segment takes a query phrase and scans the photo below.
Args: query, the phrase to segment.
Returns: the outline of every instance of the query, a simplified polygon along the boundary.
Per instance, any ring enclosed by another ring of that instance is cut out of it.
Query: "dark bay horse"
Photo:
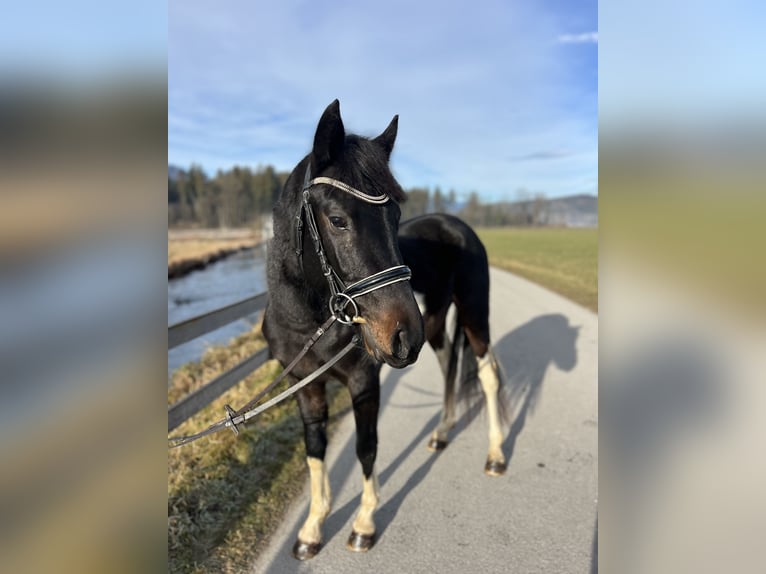
[[[374,139],[345,134],[337,99],[323,113],[316,131],[312,151],[293,169],[273,210],[274,235],[269,247],[268,264],[269,302],[264,315],[263,330],[273,356],[287,366],[316,332],[323,333],[287,377],[290,385],[326,364],[357,335],[361,342],[320,377],[295,393],[302,418],[311,489],[310,509],[293,548],[294,557],[305,561],[320,551],[322,524],[330,511],[331,493],[325,461],[328,408],[325,393],[326,380],[333,379],[345,385],[351,394],[357,434],[356,451],[363,472],[363,494],[347,547],[358,552],[369,549],[375,542],[374,512],[380,500],[374,467],[377,451],[377,424],[380,396],[380,369],[384,362],[397,369],[415,362],[426,339],[436,349],[446,380],[444,415],[428,446],[439,450],[447,445],[447,432],[454,423],[454,389],[459,354],[463,355],[461,379],[482,382],[490,412],[490,448],[486,472],[499,475],[505,469],[497,413],[499,380],[489,345],[488,310],[489,283],[486,253],[473,232],[462,221],[446,216],[423,217],[403,225],[399,236],[399,204],[406,196],[387,167],[397,132],[398,116]],[[458,321],[452,342],[445,332],[446,311],[452,301],[456,304]],[[412,289],[425,292],[426,312],[422,316]],[[325,331],[320,328],[332,314],[339,319]]]

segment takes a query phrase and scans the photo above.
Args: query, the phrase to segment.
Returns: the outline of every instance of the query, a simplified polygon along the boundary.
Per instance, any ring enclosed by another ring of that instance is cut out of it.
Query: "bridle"
[[[329,308],[331,313],[340,323],[348,325],[361,321],[355,299],[376,290],[398,282],[410,280],[412,271],[405,265],[393,266],[346,286],[343,281],[327,259],[310,200],[310,191],[313,186],[323,184],[338,188],[358,199],[374,205],[383,205],[391,199],[387,194],[376,196],[369,195],[333,178],[321,176],[312,179],[310,165],[307,165],[302,192],[302,200],[296,216],[295,235],[295,251],[303,268],[303,233],[304,221],[311,237],[323,274],[327,281],[330,291]],[[350,304],[353,309],[353,314],[349,316],[346,310]]]
[[[260,405],[254,406],[278,385],[295,367],[314,345],[336,321],[346,325],[366,322],[359,314],[355,299],[373,291],[411,278],[411,269],[405,265],[393,266],[346,286],[326,257],[310,200],[310,190],[314,185],[323,184],[330,185],[370,204],[382,205],[391,199],[388,195],[370,196],[338,180],[327,177],[318,177],[311,179],[310,164],[307,168],[302,191],[302,202],[296,217],[296,253],[300,259],[302,269],[304,218],[322,269],[330,289],[329,307],[331,315],[316,331],[306,343],[301,351],[282,372],[264,389],[237,411],[225,404],[226,416],[206,429],[193,435],[181,437],[172,437],[169,441],[171,447],[178,447],[223,429],[228,428],[239,435],[238,426],[285,399],[313,381],[329,369],[356,346],[360,341],[358,333],[337,353],[316,370],[273,398]],[[349,316],[346,311],[349,304],[353,307],[353,315]]]

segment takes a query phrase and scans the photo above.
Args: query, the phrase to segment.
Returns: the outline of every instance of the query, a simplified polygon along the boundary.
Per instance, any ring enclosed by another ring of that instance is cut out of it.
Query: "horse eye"
[[[330,223],[335,227],[341,229],[346,229],[347,227],[347,223],[345,219],[341,217],[335,216],[330,216],[329,219]]]

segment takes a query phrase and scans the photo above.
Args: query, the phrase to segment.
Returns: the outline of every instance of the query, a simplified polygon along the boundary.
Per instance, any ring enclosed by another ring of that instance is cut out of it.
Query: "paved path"
[[[514,406],[503,449],[510,463],[504,477],[492,478],[483,475],[487,446],[485,413],[465,413],[452,433],[449,448],[437,455],[426,450],[426,442],[441,413],[442,380],[435,357],[427,346],[416,365],[398,371],[384,367],[377,464],[382,496],[375,518],[378,530],[377,545],[366,554],[354,554],[344,547],[359,503],[362,483],[361,469],[355,458],[353,416],[346,416],[327,448],[334,507],[324,526],[324,547],[314,559],[302,564],[291,557],[291,548],[308,508],[308,491],[296,502],[268,548],[257,560],[252,572],[274,574],[301,572],[337,574],[380,573],[408,574],[423,573],[595,573],[598,446],[597,373],[598,322],[595,314],[530,282],[493,268],[491,274],[491,330],[496,354],[505,371]]]

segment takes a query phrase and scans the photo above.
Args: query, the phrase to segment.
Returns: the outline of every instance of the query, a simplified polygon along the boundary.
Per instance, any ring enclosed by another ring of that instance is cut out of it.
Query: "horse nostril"
[[[403,360],[408,358],[410,352],[410,348],[407,331],[403,326],[399,326],[395,332],[392,341],[392,354],[396,357]]]

